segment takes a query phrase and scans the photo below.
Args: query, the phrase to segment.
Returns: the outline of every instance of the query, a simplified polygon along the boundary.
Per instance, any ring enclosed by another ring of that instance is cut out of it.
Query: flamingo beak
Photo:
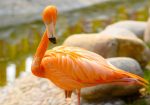
[[[54,44],[56,44],[56,38],[55,37],[51,37],[50,39],[49,37],[49,41],[53,43]]]
[[[56,44],[56,39],[54,29],[54,24],[52,23],[48,24],[46,24],[47,33],[49,41],[54,44]]]

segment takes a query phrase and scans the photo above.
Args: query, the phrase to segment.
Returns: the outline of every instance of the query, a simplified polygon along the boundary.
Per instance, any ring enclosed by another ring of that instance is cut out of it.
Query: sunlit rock
[[[112,35],[112,36],[120,36],[120,37],[123,36],[123,37],[133,37],[133,38],[137,38],[137,36],[132,32],[126,29],[123,28],[119,28],[119,27],[110,27],[110,28],[107,28],[100,32],[99,34],[101,35]],[[109,27],[109,26],[108,26]]]
[[[146,22],[142,21],[135,21],[131,20],[127,20],[125,21],[121,21],[108,26],[106,29],[109,28],[115,28],[113,27],[118,28],[126,29],[132,32],[138,37],[142,39],[143,39],[144,34],[146,26]]]

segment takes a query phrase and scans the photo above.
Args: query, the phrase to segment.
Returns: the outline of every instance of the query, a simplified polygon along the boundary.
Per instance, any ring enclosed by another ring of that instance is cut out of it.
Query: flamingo
[[[77,90],[78,101],[78,105],[80,105],[80,92],[81,88],[93,86],[100,84],[115,83],[121,83],[125,84],[125,85],[129,83],[132,84],[136,84],[140,85],[145,86],[149,83],[147,81],[141,77],[136,75],[119,69],[110,64],[101,56],[95,53],[81,48],[75,47],[60,46],[52,48],[51,50],[47,50],[48,45],[49,41],[54,44],[56,44],[55,28],[57,15],[57,8],[54,6],[47,6],[43,11],[42,17],[45,24],[46,25],[46,29],[40,42],[36,51],[35,55],[33,59],[31,70],[34,75],[42,78],[46,78],[50,80],[57,86],[65,90],[66,103],[72,102],[71,101],[71,95],[73,90]]]

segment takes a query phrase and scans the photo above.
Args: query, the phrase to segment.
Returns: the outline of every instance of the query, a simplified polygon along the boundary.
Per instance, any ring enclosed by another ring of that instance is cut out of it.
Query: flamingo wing
[[[60,77],[63,77],[69,80],[73,83],[76,83],[82,87],[86,86],[90,86],[102,83],[106,83],[117,82],[136,80],[137,82],[139,79],[141,84],[147,83],[147,81],[146,81],[142,78],[133,74],[120,70],[109,64],[104,58],[97,54],[80,48],[75,47],[71,47],[59,46],[60,47],[56,47],[51,50],[48,50],[45,54],[45,58],[48,64],[49,62],[50,66],[49,68],[53,69],[53,71],[58,72],[56,73],[62,76]]]

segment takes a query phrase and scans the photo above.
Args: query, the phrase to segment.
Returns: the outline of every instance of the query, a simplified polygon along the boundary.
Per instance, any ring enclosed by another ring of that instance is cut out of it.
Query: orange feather
[[[42,60],[41,65],[44,69],[45,75],[45,77],[51,80],[58,86],[66,90],[73,90],[79,88],[79,89],[84,87],[91,86],[98,84],[116,82],[129,82],[133,80],[133,81],[144,85],[148,83],[146,80],[136,75],[126,72],[115,67],[110,64],[103,58],[99,55],[89,51],[79,48],[75,47],[71,47],[59,46],[60,47],[56,47],[51,50],[48,50],[45,54],[44,58]]]

